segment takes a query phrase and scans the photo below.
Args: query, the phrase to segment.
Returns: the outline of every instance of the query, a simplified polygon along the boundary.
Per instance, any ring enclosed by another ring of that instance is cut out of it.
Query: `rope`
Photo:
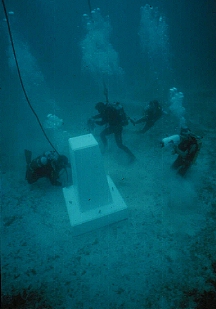
[[[58,155],[58,153],[54,146],[49,139],[41,123],[39,118],[31,104],[26,91],[25,88],[21,74],[17,58],[15,48],[11,30],[10,26],[7,12],[4,0],[2,0],[2,4],[3,6],[4,12],[6,19],[8,30],[11,44],[17,69],[18,74],[22,89],[27,102],[30,108],[35,116],[42,131],[44,135],[48,142],[51,146],[56,152]]]

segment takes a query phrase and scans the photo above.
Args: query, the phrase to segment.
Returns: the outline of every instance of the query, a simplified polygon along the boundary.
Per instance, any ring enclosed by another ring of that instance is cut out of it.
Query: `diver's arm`
[[[146,122],[147,119],[146,116],[143,117],[135,121],[134,120],[134,124],[138,124],[141,123]]]
[[[91,118],[92,121],[96,124],[101,126],[106,124],[108,122],[104,120],[101,114],[98,114],[92,117]],[[102,120],[97,120],[97,119],[101,119]]]
[[[96,124],[100,126],[102,126],[106,124],[108,122],[100,121],[95,121],[95,125]]]
[[[97,114],[97,115],[91,117],[92,120],[93,118],[93,120],[102,118],[102,115],[101,114]]]
[[[192,144],[188,152],[189,155],[190,153],[190,155],[196,152],[198,148],[199,147],[195,144]]]
[[[184,159],[191,159],[189,158],[195,154],[197,150],[197,145],[195,144],[193,144],[189,146],[188,149],[184,150],[186,151],[182,151],[178,148],[179,147],[175,145],[173,146],[174,148],[175,153],[176,153],[182,157]]]
[[[51,167],[52,167],[49,175],[49,179],[52,185],[56,186],[60,186],[62,185],[60,181],[59,180],[59,174],[62,169],[63,168],[59,169],[60,168],[56,165],[56,161],[54,159],[51,163]]]
[[[178,146],[178,145],[173,144],[173,146],[174,154],[178,154],[180,156],[184,159],[186,158],[188,154],[188,150],[184,151],[181,151]]]

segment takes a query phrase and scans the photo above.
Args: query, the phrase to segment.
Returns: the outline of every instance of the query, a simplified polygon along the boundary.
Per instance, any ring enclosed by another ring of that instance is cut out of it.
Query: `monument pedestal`
[[[63,192],[70,220],[74,235],[82,234],[92,230],[98,228],[123,220],[127,218],[127,207],[123,199],[109,176],[106,176],[103,164],[102,156],[97,142],[92,134],[85,135],[69,139],[70,155],[72,170],[73,185],[69,187],[63,188]]]

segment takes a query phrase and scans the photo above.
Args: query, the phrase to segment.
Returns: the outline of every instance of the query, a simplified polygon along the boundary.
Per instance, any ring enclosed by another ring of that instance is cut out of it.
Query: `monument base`
[[[127,207],[124,201],[115,185],[109,176],[107,176],[107,179],[110,190],[111,196],[112,194],[113,203],[99,207],[83,212],[80,211],[79,198],[78,200],[77,192],[73,186],[63,188],[63,192],[68,212],[70,220],[71,225],[73,229],[72,230],[73,235],[79,235],[93,230],[122,220],[127,219],[128,216]]]

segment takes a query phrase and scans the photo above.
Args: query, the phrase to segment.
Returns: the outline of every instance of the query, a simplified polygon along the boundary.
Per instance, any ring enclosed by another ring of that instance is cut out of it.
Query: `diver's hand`
[[[129,117],[130,122],[135,126],[136,124],[135,120],[134,120],[130,118]]]
[[[177,151],[178,147],[173,141],[169,142],[172,144],[173,149],[172,150],[172,154],[174,154],[179,153]]]

